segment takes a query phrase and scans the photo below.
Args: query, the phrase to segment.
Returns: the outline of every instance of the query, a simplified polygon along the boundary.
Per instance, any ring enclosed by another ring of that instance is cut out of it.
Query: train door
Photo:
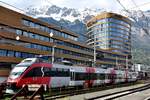
[[[129,77],[128,78],[129,74],[127,68],[125,71],[125,82],[128,82],[128,79]]]
[[[71,86],[75,86],[75,70],[74,69],[70,69],[70,81],[69,85]]]
[[[112,70],[111,68],[109,76],[110,82],[110,84],[114,84],[116,80],[116,72],[113,68]]]
[[[91,68],[87,67],[86,69],[86,73],[88,77],[88,80],[85,80],[85,84],[84,82],[85,87],[91,87],[95,84],[94,83],[96,84],[97,75],[96,72],[95,74],[96,70],[95,68]]]

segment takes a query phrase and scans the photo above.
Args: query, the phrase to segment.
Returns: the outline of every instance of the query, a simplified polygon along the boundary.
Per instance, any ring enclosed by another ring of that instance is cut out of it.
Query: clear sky
[[[5,2],[18,8],[23,9],[32,5],[39,7],[43,5],[53,5],[51,4],[56,5],[62,7],[66,7],[79,9],[90,8],[98,8],[103,9],[109,11],[115,11],[123,9],[119,4],[117,1],[118,0],[0,0],[0,1]],[[124,5],[126,9],[135,10],[139,10],[139,9],[144,11],[146,10],[150,10],[150,0],[121,0],[119,1]],[[136,5],[140,5],[139,8],[135,7],[134,1],[135,1]],[[146,3],[148,4],[145,4]]]

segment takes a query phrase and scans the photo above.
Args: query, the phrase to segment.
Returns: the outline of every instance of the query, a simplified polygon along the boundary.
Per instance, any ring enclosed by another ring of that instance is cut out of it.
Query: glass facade
[[[37,54],[34,54],[22,52],[10,50],[0,49],[0,56],[4,56],[13,57],[22,58],[33,57]]]
[[[93,56],[88,52],[93,52],[93,49],[91,48],[86,47],[71,43],[72,42],[66,42],[61,40],[55,39],[50,38],[46,36],[37,34],[32,32],[23,30],[22,29],[18,29],[11,27],[6,26],[8,27],[4,26],[6,25],[1,25],[2,29],[1,27],[0,31],[8,33],[12,35],[18,35],[23,37],[27,37],[32,40],[37,39],[42,41],[46,43],[47,42],[53,42],[58,45],[57,46],[55,49],[55,53],[58,54],[65,54],[74,56],[75,58],[77,57],[81,57],[86,58],[93,59]],[[20,44],[24,44],[26,45],[22,45],[26,48],[35,49],[43,51],[48,51],[50,53],[52,50],[52,46],[47,46],[47,44],[43,45],[45,44],[36,43],[32,42],[33,43],[26,41],[22,41],[22,39],[20,39],[20,41],[15,40],[11,40],[12,42]],[[29,53],[24,51],[25,52],[20,51],[6,50],[1,49],[0,52],[0,56],[14,57],[21,58],[34,57],[34,55],[38,55],[38,53],[34,54]],[[74,61],[72,60],[73,62],[78,63],[87,63],[89,66],[88,62],[89,64],[89,62],[84,61],[86,59],[83,59],[83,62],[82,60],[78,60]],[[60,47],[64,46],[62,47],[66,46],[66,48],[69,47],[69,49],[67,49],[59,48],[60,45],[63,45]],[[81,51],[72,50],[71,48],[81,50]],[[61,58],[56,57],[56,59],[60,60]],[[6,38],[6,41],[10,41],[9,37],[7,40]],[[65,33],[64,36],[67,36]],[[70,60],[72,59],[67,59]],[[83,52],[84,50],[84,54]]]
[[[72,49],[74,50],[69,50],[57,47],[55,49],[55,53],[60,54],[64,54],[71,55],[75,57],[81,57],[91,59],[93,59],[93,56],[90,54],[94,51],[93,50],[92,48],[85,47],[69,42],[61,41],[63,40],[54,39],[44,36],[34,33],[30,32],[31,31],[26,31],[21,29],[17,29],[12,27],[7,27],[1,26],[4,28],[0,31],[11,32],[10,34],[13,34],[11,33],[25,37],[27,37],[31,39],[36,39],[40,40],[44,42],[53,42],[58,45],[56,46],[62,45],[63,47],[67,46],[65,47],[74,48]],[[0,52],[0,56],[16,57],[19,58],[33,57],[34,56],[38,54],[34,54],[26,52],[19,51],[7,50],[1,49]],[[12,42],[17,43],[27,43],[27,45],[24,45],[24,47],[32,49],[36,49],[38,50],[51,52],[52,51],[52,47],[50,46],[43,45],[36,43],[31,43],[23,41],[11,40]],[[85,62],[88,66],[90,62],[87,61],[87,62],[81,60],[77,60],[73,59],[75,60],[65,58],[65,59],[70,60],[72,61],[70,62],[81,64],[85,64]],[[105,59],[101,60],[104,61],[106,61],[111,62],[115,64],[115,60],[111,61],[109,59]],[[84,53],[80,53],[79,51],[75,51],[74,49],[77,49],[83,51],[87,51]],[[103,53],[107,54],[104,52],[102,52],[96,51],[100,54],[105,54]],[[59,62],[61,58],[57,57],[56,58]],[[109,56],[111,57],[113,57],[112,53],[111,55],[110,53],[109,55],[108,58],[110,57]],[[123,60],[124,58],[125,60],[124,56],[121,56]],[[120,55],[115,55],[114,56],[115,57]],[[101,34],[98,35],[101,36]],[[99,40],[99,38],[96,39]],[[99,45],[98,43],[97,45]],[[9,42],[9,39],[8,40]]]
[[[111,64],[104,64],[105,67],[111,67],[123,66],[123,68],[125,68],[127,63],[130,63],[130,65],[128,64],[130,67],[131,65],[131,58],[128,58],[128,56],[131,55],[131,21],[127,18],[123,16],[113,13],[105,12],[91,19],[87,24],[87,31],[86,35],[89,37],[87,41],[87,44],[94,47],[95,45],[96,49],[100,48],[98,49],[106,50],[111,52],[115,54],[103,53],[101,54],[104,54],[104,58],[102,59],[101,60],[105,62],[111,62]],[[96,51],[96,52],[97,53],[99,51]],[[114,64],[115,62],[115,66]],[[125,56],[122,56],[123,55]],[[128,59],[128,62],[127,60]]]
[[[111,17],[109,18],[105,17],[107,18],[101,18],[96,20],[94,24],[90,26],[88,26],[88,33],[87,33],[89,37],[89,40],[87,40],[87,44],[90,45],[94,45],[94,39],[95,41],[96,47],[102,49],[107,50],[111,50],[113,52],[118,52],[124,54],[130,54],[131,48],[130,43],[131,45],[131,41],[130,36],[131,35],[130,28],[130,23],[126,22],[126,21]],[[94,38],[95,36],[95,40]],[[130,45],[127,45],[128,44]]]
[[[12,27],[10,27],[0,26],[4,28],[1,30],[0,31],[9,32],[16,34],[20,36],[22,36],[27,37],[32,39],[36,39],[46,42],[53,42],[57,44],[70,47],[83,50],[89,52],[93,52],[93,49],[91,48],[84,47],[79,45],[68,42],[63,41],[61,40],[55,39],[45,36],[34,33],[27,31],[19,29],[16,29]],[[44,47],[44,45],[40,46],[33,46],[38,48],[39,47]],[[32,47],[30,46],[28,45],[28,47]],[[17,42],[16,40],[15,42]],[[12,30],[14,31],[11,31]]]
[[[31,28],[33,28],[38,29],[44,32],[51,33],[51,32],[55,34],[53,35],[59,36],[70,39],[76,41],[77,41],[78,38],[72,35],[62,32],[59,31],[48,27],[37,23],[31,21],[26,19],[22,19],[22,24]]]

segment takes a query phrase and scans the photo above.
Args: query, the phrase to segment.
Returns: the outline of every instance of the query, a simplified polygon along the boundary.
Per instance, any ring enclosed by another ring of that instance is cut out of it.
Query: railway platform
[[[135,93],[122,97],[115,99],[116,100],[150,100],[150,89],[147,90]]]
[[[106,90],[102,91],[95,92],[82,94],[80,95],[76,95],[63,98],[59,99],[56,100],[93,100],[95,99],[91,99],[98,96],[101,96],[109,94],[116,92],[127,90],[135,88],[141,87],[147,84],[149,83],[145,83],[145,84],[143,82],[142,84],[138,84],[130,86],[122,87],[111,89]],[[125,99],[115,99],[118,100],[127,100]],[[96,99],[99,100],[104,100],[102,99]],[[130,99],[133,100],[135,99]],[[137,100],[136,98],[135,100]]]

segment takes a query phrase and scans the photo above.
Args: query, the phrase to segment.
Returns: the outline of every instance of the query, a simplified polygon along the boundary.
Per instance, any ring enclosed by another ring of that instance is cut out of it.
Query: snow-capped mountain
[[[86,8],[81,10],[72,8],[63,7],[59,7],[55,5],[45,5],[38,7],[36,7],[32,5],[33,6],[30,6],[25,10],[27,14],[32,16],[36,18],[39,18],[45,21],[45,20],[50,22],[52,21],[54,23],[62,26],[62,25],[66,26],[66,24],[72,25],[79,23],[83,23],[83,24],[92,17],[96,15],[102,13],[100,12],[105,12],[101,9],[92,9]],[[124,14],[131,18],[131,19],[133,22],[132,26],[133,34],[139,34],[140,36],[144,36],[145,34],[149,34],[150,32],[150,28],[149,30],[150,24],[150,9],[149,11],[141,12],[143,11],[138,11],[122,12],[122,14]]]
[[[93,16],[98,14],[103,11],[101,10],[103,9],[91,9],[87,8],[80,10],[77,9],[64,7],[62,8],[55,5],[49,6],[50,5],[47,5],[43,6],[39,8],[35,8],[34,6],[30,6],[27,8],[26,9],[26,13],[29,15],[33,16],[37,18],[38,17],[51,17],[58,21],[59,20],[63,19],[66,20],[71,21],[69,22],[74,22],[75,20],[79,20],[84,22],[90,19],[92,15]]]
[[[41,20],[46,22],[51,23],[68,28],[68,29],[73,31],[78,34],[80,34],[79,40],[83,42],[86,39],[85,36],[84,36],[87,31],[85,23],[88,20],[93,16],[94,16],[104,11],[101,9],[88,9],[88,8],[81,10],[70,8],[62,7],[64,8],[59,7],[55,5],[51,5],[53,6],[45,6],[37,8],[33,7],[33,6],[26,9],[27,13],[28,14],[40,19]],[[150,10],[148,11],[143,12],[139,11],[131,11],[128,13],[123,13],[123,12],[120,14],[124,14],[131,18],[132,22],[133,20],[132,27],[132,42],[133,58],[136,63],[142,63],[149,64],[149,59],[148,61],[150,54],[150,44],[149,46],[150,40]],[[85,39],[83,39],[84,37]]]

